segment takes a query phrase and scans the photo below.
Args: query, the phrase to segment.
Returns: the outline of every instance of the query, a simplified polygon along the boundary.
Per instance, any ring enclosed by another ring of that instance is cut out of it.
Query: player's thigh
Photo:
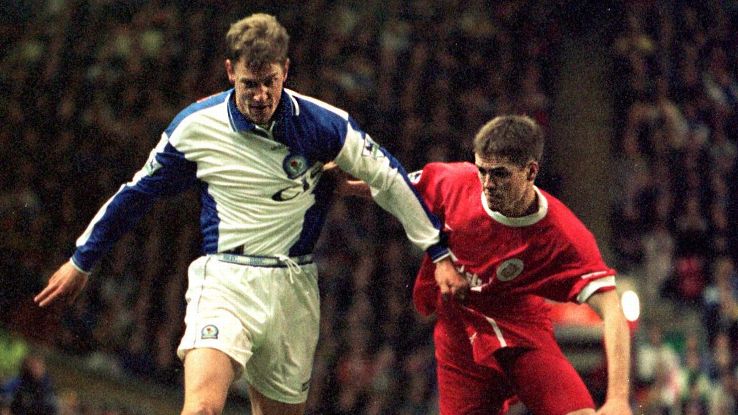
[[[213,413],[221,413],[226,401],[229,388],[235,377],[237,365],[228,355],[219,350],[206,348],[188,350],[184,358],[184,373],[185,393],[184,406],[182,414]]]
[[[289,270],[274,270],[270,278],[273,283],[270,289],[270,295],[274,299],[269,327],[259,343],[255,345],[254,354],[246,364],[244,375],[249,385],[271,400],[291,404],[301,404],[307,400],[316,346],[318,341],[320,317],[320,301],[317,282],[317,269],[313,263],[302,267],[300,273],[291,275]]]
[[[253,387],[249,385],[248,389],[251,406],[251,415],[303,415],[306,406],[305,402],[296,404],[283,403],[266,397]]]
[[[593,413],[594,404],[590,394],[579,375],[563,354],[557,349],[502,349],[495,354],[498,360],[504,368],[519,398],[534,415],[581,415]]]
[[[502,413],[506,400],[511,394],[509,389],[503,380],[500,372],[490,369],[481,367],[472,363],[461,366],[440,362],[437,366],[439,405],[441,415],[497,415]]]
[[[266,314],[271,306],[262,299],[268,297],[268,276],[258,269],[221,262],[211,256],[197,258],[191,265],[188,274],[188,288],[186,294],[187,307],[185,317],[185,331],[176,352],[181,359],[190,349],[219,349],[243,367],[252,355],[254,342],[258,340],[258,335],[265,331],[266,319],[260,317]]]

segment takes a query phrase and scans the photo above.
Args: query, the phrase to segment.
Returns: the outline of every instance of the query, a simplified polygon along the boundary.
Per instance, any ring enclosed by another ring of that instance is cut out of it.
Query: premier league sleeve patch
[[[217,339],[218,337],[219,331],[217,327],[214,325],[210,324],[205,326],[201,329],[201,339],[205,340],[206,339]]]
[[[381,146],[375,142],[370,138],[368,134],[364,134],[364,144],[362,152],[362,157],[370,157],[375,160],[379,159],[384,157],[384,153],[381,150]]]
[[[286,173],[290,179],[293,179],[300,176],[306,172],[309,166],[308,160],[304,156],[297,154],[288,154],[285,158],[283,162],[283,168]]]

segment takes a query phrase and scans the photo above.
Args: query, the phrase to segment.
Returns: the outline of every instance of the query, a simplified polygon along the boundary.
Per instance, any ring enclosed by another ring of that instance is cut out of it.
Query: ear
[[[538,162],[534,161],[530,161],[528,165],[528,169],[527,180],[533,182],[536,178],[539,171],[539,166]]]
[[[283,67],[284,71],[284,77],[283,82],[286,81],[288,74],[289,70],[289,66],[290,62],[289,58],[287,59],[286,59]]]
[[[235,84],[236,78],[234,64],[230,59],[226,59],[225,62],[225,67],[228,77],[229,80],[231,84]]]

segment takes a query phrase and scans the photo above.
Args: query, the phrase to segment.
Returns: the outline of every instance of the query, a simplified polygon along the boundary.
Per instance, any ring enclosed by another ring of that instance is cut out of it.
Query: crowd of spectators
[[[735,265],[736,251],[738,118],[738,10],[729,3],[712,1],[702,3],[670,2],[628,2],[622,31],[614,42],[617,140],[613,142],[616,166],[613,219],[615,233],[614,244],[621,270],[638,276],[645,304],[671,304],[675,314],[668,317],[678,322],[683,315],[695,315],[693,323],[672,328],[664,320],[646,319],[636,342],[636,402],[643,414],[684,414],[703,415],[734,414],[738,412],[738,276]]]
[[[12,1],[0,17],[0,38],[5,52],[0,59],[0,110],[5,127],[0,130],[0,147],[6,152],[4,173],[0,178],[0,284],[0,323],[31,339],[84,358],[89,368],[114,376],[144,378],[176,387],[181,381],[181,364],[173,352],[182,332],[187,266],[199,251],[198,202],[191,192],[156,206],[135,230],[124,237],[95,271],[86,290],[72,305],[46,311],[35,308],[30,299],[53,270],[70,256],[74,242],[100,205],[138,170],[176,112],[195,99],[229,88],[223,65],[223,38],[229,24],[254,11],[275,13],[291,34],[291,67],[287,86],[344,108],[411,171],[430,161],[469,159],[472,134],[493,114],[524,111],[548,127],[552,63],[560,34],[550,9],[533,1],[504,1],[489,9],[486,1],[433,0],[365,2],[309,0],[290,6],[255,0],[239,6],[216,0],[201,2],[177,1]],[[397,222],[374,206],[353,200],[336,200],[317,251],[322,301],[321,333],[308,406],[310,414],[427,414],[433,412],[435,394],[430,324],[412,311],[408,295],[421,254],[407,242]]]
[[[496,113],[525,112],[548,128],[561,28],[550,7],[533,1],[503,1],[490,8],[485,1],[433,0],[367,2],[310,0],[291,7],[258,0],[240,7],[220,1],[46,1],[11,2],[0,19],[0,91],[0,113],[6,127],[0,130],[0,147],[6,151],[0,194],[0,324],[39,342],[85,359],[89,368],[112,376],[141,378],[176,387],[181,383],[181,364],[173,353],[182,331],[187,265],[199,253],[198,202],[191,192],[160,204],[104,258],[81,297],[70,306],[43,312],[30,301],[53,269],[70,256],[76,238],[101,204],[139,169],[173,115],[191,101],[229,87],[223,67],[223,35],[230,23],[253,11],[274,12],[291,33],[291,68],[287,86],[342,107],[412,171],[429,161],[470,159],[470,139],[481,124]],[[707,3],[626,1],[622,31],[613,35],[615,111],[613,214],[615,267],[637,279],[644,305],[672,303],[678,312],[698,314],[701,326],[671,330],[646,317],[636,335],[634,382],[637,414],[735,414],[738,403],[738,275],[736,268],[738,117],[738,44],[736,11],[715,0]],[[336,199],[316,253],[321,275],[321,331],[308,406],[309,414],[433,414],[435,394],[430,324],[411,310],[408,297],[420,253],[406,241],[398,223],[370,203]],[[244,394],[240,384],[233,394]]]

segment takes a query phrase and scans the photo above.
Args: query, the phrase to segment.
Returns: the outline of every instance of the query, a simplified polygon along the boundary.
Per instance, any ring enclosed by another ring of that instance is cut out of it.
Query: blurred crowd
[[[199,253],[198,200],[191,192],[158,204],[134,231],[120,240],[95,271],[85,292],[72,305],[41,312],[30,300],[54,269],[72,254],[75,239],[100,206],[139,169],[173,115],[195,99],[229,88],[223,66],[223,37],[230,23],[254,11],[275,13],[291,34],[289,88],[320,98],[346,110],[411,171],[430,161],[469,160],[471,136],[488,118],[499,113],[528,113],[548,129],[562,19],[540,1],[503,1],[490,8],[485,1],[431,0],[366,2],[309,0],[293,5],[258,0],[241,7],[217,0],[199,1],[28,0],[8,3],[0,19],[0,114],[6,127],[0,130],[0,148],[6,152],[0,191],[0,325],[42,344],[82,358],[89,369],[115,377],[142,379],[176,387],[181,383],[181,364],[173,353],[182,332],[187,265]],[[643,304],[670,305],[676,314],[697,316],[696,326],[667,327],[647,311],[635,336],[634,399],[638,414],[717,415],[738,413],[738,275],[736,268],[738,117],[738,14],[729,2],[624,1],[623,22],[612,36],[614,110],[612,210],[614,266],[637,281]],[[435,412],[435,381],[430,322],[418,316],[409,305],[412,282],[421,253],[407,242],[398,223],[373,205],[350,199],[336,199],[316,253],[321,275],[321,331],[308,406],[308,414],[373,414],[424,415]],[[97,415],[67,392],[57,402],[58,413]],[[29,361],[27,372],[33,374],[38,365]],[[242,384],[233,393],[243,395]]]
[[[721,415],[738,413],[737,359],[738,355],[738,276],[735,265],[738,209],[737,205],[738,81],[738,13],[735,3],[711,1],[699,5],[688,2],[627,2],[622,29],[611,46],[615,60],[616,121],[617,139],[613,143],[618,187],[613,188],[614,247],[618,255],[620,271],[637,275],[645,304],[672,305],[673,314],[667,317],[681,323],[683,314],[696,316],[689,324],[669,328],[669,320],[645,319],[636,341],[636,402],[643,414]]]
[[[434,0],[365,2],[308,0],[290,5],[258,0],[238,7],[223,1],[35,1],[10,2],[0,19],[0,39],[6,52],[0,59],[0,111],[6,127],[0,130],[0,146],[6,153],[0,189],[0,284],[0,320],[2,325],[46,345],[83,358],[88,368],[111,376],[132,377],[175,386],[181,382],[181,364],[173,353],[182,332],[187,265],[199,252],[198,201],[190,192],[156,206],[136,229],[121,239],[93,274],[86,290],[72,305],[42,312],[29,301],[53,270],[72,254],[74,242],[100,205],[139,169],[173,115],[190,102],[229,87],[223,66],[223,38],[229,24],[254,11],[275,13],[291,34],[291,66],[287,87],[325,100],[348,111],[378,141],[388,148],[411,171],[430,161],[471,159],[470,138],[494,113],[529,113],[547,128],[555,54],[560,34],[551,10],[533,1],[504,1],[490,9],[485,1]],[[426,414],[434,412],[435,378],[429,321],[421,319],[410,307],[411,286],[421,254],[407,242],[398,223],[374,206],[354,200],[336,200],[316,253],[321,275],[322,314],[321,331],[308,406],[308,414]]]

